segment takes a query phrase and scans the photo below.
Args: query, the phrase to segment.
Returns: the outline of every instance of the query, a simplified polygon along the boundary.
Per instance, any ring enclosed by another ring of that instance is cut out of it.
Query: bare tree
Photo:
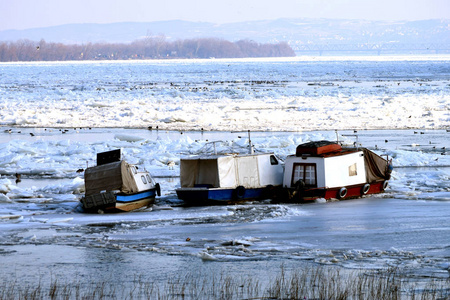
[[[235,42],[231,42],[223,39],[209,38],[179,40],[172,42],[167,41],[164,35],[148,36],[145,38],[128,44],[112,43],[90,43],[78,45],[67,45],[60,43],[49,43],[42,39],[38,43],[28,40],[21,40],[14,42],[6,42],[0,43],[0,61],[47,61],[70,60],[107,60],[130,59],[181,58],[208,58],[212,57],[223,58],[258,57],[281,56],[295,56],[294,52],[290,46],[284,42],[276,44],[262,44],[249,40],[242,40]]]

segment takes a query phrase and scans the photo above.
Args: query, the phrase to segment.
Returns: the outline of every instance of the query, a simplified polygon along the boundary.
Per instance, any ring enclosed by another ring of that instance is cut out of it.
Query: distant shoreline
[[[224,62],[260,62],[264,61],[268,62],[272,61],[276,62],[303,61],[315,61],[319,62],[336,61],[450,61],[450,54],[400,54],[370,55],[363,54],[359,55],[325,55],[321,56],[317,55],[311,55],[271,57],[255,57],[233,58],[190,58],[136,59],[99,60],[76,60],[54,61],[0,61],[0,65],[29,64],[103,64],[114,64],[131,63],[135,64],[158,63],[191,63]]]
[[[87,60],[91,61],[102,60],[166,59],[215,58],[273,57],[290,57],[295,56],[295,52],[286,42],[268,43],[260,43],[250,40],[242,40],[231,42],[224,39],[210,38],[202,38],[168,41],[163,37],[149,37],[129,43],[96,43],[68,44],[48,42],[42,39],[38,42],[29,40],[20,40],[13,42],[0,42],[0,61],[6,62],[13,61],[82,61]]]

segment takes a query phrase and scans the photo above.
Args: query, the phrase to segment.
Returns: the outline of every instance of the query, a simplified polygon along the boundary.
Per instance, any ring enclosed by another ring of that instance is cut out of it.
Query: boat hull
[[[89,212],[119,212],[121,211],[126,212],[140,208],[144,207],[148,207],[154,203],[157,192],[157,188],[147,190],[131,194],[125,194],[121,193],[115,194],[112,192],[101,193],[88,196],[81,199],[82,204],[84,209]]]
[[[256,188],[245,188],[240,186],[236,188],[180,188],[176,190],[178,198],[184,201],[188,205],[216,205],[233,204],[246,201],[268,199],[273,197],[276,189],[271,186]]]
[[[376,194],[384,192],[388,184],[388,181],[381,181],[368,184],[361,184],[344,187],[328,188],[302,189],[304,190],[288,189],[283,189],[282,193],[277,199],[281,202],[304,202],[313,201],[320,198],[328,200],[337,199],[341,200],[359,198],[365,196],[365,195]]]
[[[156,195],[156,189],[152,189],[138,193],[129,195],[117,194],[116,199],[115,209],[121,211],[129,211],[137,209],[142,207],[146,207],[150,206],[154,203]]]

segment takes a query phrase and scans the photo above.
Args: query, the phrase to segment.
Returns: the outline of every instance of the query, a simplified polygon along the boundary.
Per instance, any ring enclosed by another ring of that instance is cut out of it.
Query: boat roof
[[[94,167],[90,167],[85,170],[84,178],[85,182],[85,194],[88,195],[99,193],[104,190],[108,191],[115,190],[119,190],[125,193],[130,193],[137,192],[138,188],[133,175],[128,170],[129,166],[127,162],[120,160],[122,161],[112,162]]]
[[[335,142],[323,140],[321,141],[316,141],[304,143],[297,146],[295,156],[298,157],[326,157],[339,156],[357,152],[362,151],[355,148],[344,148],[339,144]]]
[[[211,160],[218,159],[222,157],[242,157],[257,156],[270,155],[274,155],[273,151],[270,153],[255,153],[251,154],[247,153],[246,154],[242,153],[232,153],[210,154],[187,156],[181,157],[181,160]]]

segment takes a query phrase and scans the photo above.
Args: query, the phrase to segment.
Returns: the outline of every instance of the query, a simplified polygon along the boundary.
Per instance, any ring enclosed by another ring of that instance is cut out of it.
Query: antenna
[[[248,134],[249,148],[249,154],[254,154],[253,147],[251,140],[250,134],[250,130],[248,130]],[[236,133],[240,131],[238,131],[231,131],[231,133]],[[241,136],[238,136],[238,138],[241,138]]]
[[[253,153],[253,148],[250,136],[250,130],[248,130],[249,147],[249,154],[253,154],[254,152]]]

